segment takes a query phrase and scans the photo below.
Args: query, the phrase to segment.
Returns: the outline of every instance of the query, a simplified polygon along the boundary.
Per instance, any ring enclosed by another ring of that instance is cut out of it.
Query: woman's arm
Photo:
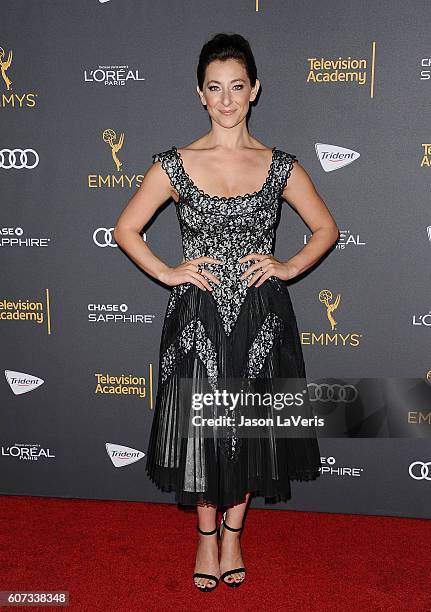
[[[323,255],[339,238],[339,230],[337,225],[326,205],[316,190],[310,177],[304,168],[296,161],[293,165],[290,176],[282,195],[293,207],[312,231],[312,236],[308,242],[301,250],[288,260],[289,266],[297,269],[297,274],[302,273],[320,259]]]
[[[175,194],[168,176],[161,166],[161,162],[157,161],[149,167],[139,188],[127,203],[116,222],[113,234],[116,242],[140,268],[155,278],[161,281],[165,272],[169,270],[169,266],[156,256],[142,239],[140,233],[143,227],[147,225],[157,209],[169,198]]]

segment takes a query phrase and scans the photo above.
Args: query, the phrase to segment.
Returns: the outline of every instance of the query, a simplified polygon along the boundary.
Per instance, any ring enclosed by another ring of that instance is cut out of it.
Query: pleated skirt
[[[175,492],[176,503],[185,505],[210,504],[222,507],[228,507],[244,502],[247,492],[264,498],[266,504],[288,501],[292,497],[291,481],[314,481],[321,473],[320,451],[316,434],[298,437],[273,435],[272,429],[262,428],[251,437],[241,437],[236,427],[234,435],[228,427],[221,436],[219,427],[215,427],[213,433],[207,428],[205,434],[198,428],[189,426],[195,413],[185,391],[192,385],[193,390],[214,389],[214,381],[236,380],[244,382],[248,389],[268,388],[268,381],[279,378],[306,379],[305,365],[294,311],[286,282],[279,279],[272,283],[269,279],[259,287],[250,286],[231,332],[227,334],[211,292],[202,290],[191,283],[173,287],[165,314],[161,337],[157,392],[146,460],[146,471],[150,479],[164,492]],[[255,412],[263,417],[269,409],[260,406]]]

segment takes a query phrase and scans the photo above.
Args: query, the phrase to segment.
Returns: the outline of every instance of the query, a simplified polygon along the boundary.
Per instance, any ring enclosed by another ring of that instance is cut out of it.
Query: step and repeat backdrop
[[[366,3],[349,0],[329,2],[290,0],[202,0],[149,2],[145,0],[1,0],[0,67],[1,294],[0,307],[2,380],[0,384],[0,493],[8,494],[175,503],[174,493],[163,493],[146,477],[145,460],[156,398],[160,335],[170,289],[143,272],[115,243],[112,230],[121,211],[138,188],[156,152],[187,145],[211,128],[208,116],[196,93],[196,67],[201,46],[217,32],[240,33],[248,39],[255,55],[262,90],[249,122],[250,132],[262,142],[297,155],[342,231],[338,243],[320,262],[290,286],[309,377],[334,381],[331,393],[340,392],[335,382],[349,377],[429,380],[431,371],[430,256],[431,243],[430,178],[431,7],[427,1]],[[253,507],[429,518],[431,505],[431,451],[429,438],[431,407],[426,401],[418,410],[404,406],[406,425],[415,424],[416,436],[321,438],[322,476],[312,483],[292,482],[292,500],[272,506],[255,497]],[[142,231],[142,238],[159,258],[174,266],[182,260],[181,240],[174,202],[169,200]],[[286,261],[309,240],[311,232],[288,202],[283,201],[274,256]]]

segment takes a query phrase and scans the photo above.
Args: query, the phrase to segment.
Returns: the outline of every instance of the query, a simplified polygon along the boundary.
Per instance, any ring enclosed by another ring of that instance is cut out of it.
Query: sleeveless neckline
[[[275,162],[275,153],[277,149],[275,146],[271,148],[272,153],[270,165],[264,182],[261,188],[251,193],[247,193],[233,196],[228,196],[210,195],[196,185],[185,169],[182,156],[174,144],[172,148],[179,162],[182,171],[191,187],[202,197],[218,201],[229,201],[247,199],[258,196],[264,191],[271,180]]]

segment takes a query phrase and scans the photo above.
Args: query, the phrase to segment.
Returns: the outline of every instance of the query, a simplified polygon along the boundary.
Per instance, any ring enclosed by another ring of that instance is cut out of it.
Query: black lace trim
[[[152,155],[153,163],[160,161],[164,170],[168,176],[172,185],[179,195],[178,206],[189,197],[197,206],[197,202],[215,203],[220,212],[230,210],[233,205],[259,200],[270,203],[270,198],[265,197],[270,194],[281,195],[291,174],[294,162],[298,160],[296,156],[273,147],[271,163],[265,180],[261,188],[253,192],[234,196],[211,196],[197,186],[190,177],[184,167],[182,157],[174,144],[170,149]]]
[[[289,164],[287,172],[282,182],[281,189],[281,193],[283,192],[286,186],[287,182],[290,177],[294,162],[298,162],[297,156],[293,154],[288,154],[289,158],[288,160]]]

